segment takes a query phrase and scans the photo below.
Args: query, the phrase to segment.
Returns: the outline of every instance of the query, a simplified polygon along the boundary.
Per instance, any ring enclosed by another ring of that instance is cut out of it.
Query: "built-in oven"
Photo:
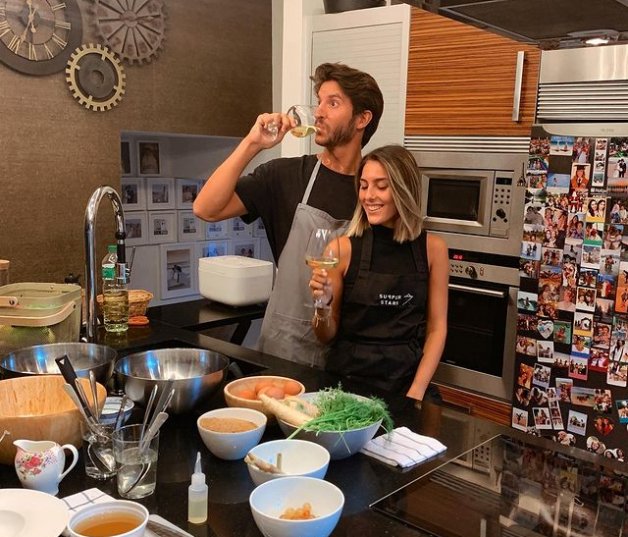
[[[465,153],[415,152],[415,158],[421,170],[421,208],[425,229],[435,232],[443,236],[451,248],[513,256],[519,256],[523,225],[523,208],[525,196],[525,167],[527,155],[519,153]]]
[[[516,304],[519,279],[517,258],[450,249],[450,272],[447,340],[441,361],[434,377],[435,382],[461,388],[504,400],[511,400],[515,360],[515,349],[517,308]]]

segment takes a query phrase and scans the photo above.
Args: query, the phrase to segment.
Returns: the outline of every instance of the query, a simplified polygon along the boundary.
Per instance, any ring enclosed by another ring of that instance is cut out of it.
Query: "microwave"
[[[522,238],[525,196],[524,157],[517,155],[508,161],[501,155],[496,155],[493,160],[490,155],[474,156],[465,162],[455,162],[449,154],[450,166],[426,166],[426,155],[422,154],[417,158],[421,173],[421,208],[424,228],[442,235],[449,247],[463,250],[519,257]]]

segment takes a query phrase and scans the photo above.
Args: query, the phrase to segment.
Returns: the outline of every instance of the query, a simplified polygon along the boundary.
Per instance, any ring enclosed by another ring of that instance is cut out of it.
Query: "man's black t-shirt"
[[[296,208],[301,201],[317,159],[316,155],[306,155],[301,157],[275,159],[259,166],[251,174],[240,178],[235,191],[247,209],[247,214],[241,218],[249,224],[260,216],[265,226],[269,243],[276,261],[278,261],[289,234]],[[307,204],[327,213],[336,219],[349,220],[352,216],[357,200],[353,176],[337,173],[321,165]]]

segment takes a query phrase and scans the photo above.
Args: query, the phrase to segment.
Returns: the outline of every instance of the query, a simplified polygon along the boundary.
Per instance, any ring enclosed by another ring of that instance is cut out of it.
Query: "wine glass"
[[[290,132],[296,137],[302,138],[316,133],[317,129],[315,126],[315,114],[316,106],[308,105],[294,105],[290,107],[286,113],[295,123],[295,127],[292,128]],[[278,126],[276,122],[272,122],[267,125],[265,129],[270,136],[276,138],[278,134]]]
[[[311,233],[306,247],[305,256],[305,262],[313,269],[320,268],[329,270],[334,268],[339,264],[340,246],[340,231],[327,228],[315,228]],[[314,300],[315,313],[314,318],[316,325],[321,321],[327,321],[331,312],[330,305],[325,303],[321,297]]]

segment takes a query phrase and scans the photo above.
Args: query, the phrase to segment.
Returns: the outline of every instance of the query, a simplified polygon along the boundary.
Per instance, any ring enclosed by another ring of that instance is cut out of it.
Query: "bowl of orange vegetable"
[[[266,410],[263,406],[262,401],[258,398],[260,394],[264,394],[275,399],[284,399],[285,397],[302,395],[306,390],[303,384],[293,379],[280,376],[252,376],[238,379],[227,384],[224,388],[224,396],[226,404],[231,407],[241,407],[254,409],[265,413],[271,422],[275,420],[274,414]]]

